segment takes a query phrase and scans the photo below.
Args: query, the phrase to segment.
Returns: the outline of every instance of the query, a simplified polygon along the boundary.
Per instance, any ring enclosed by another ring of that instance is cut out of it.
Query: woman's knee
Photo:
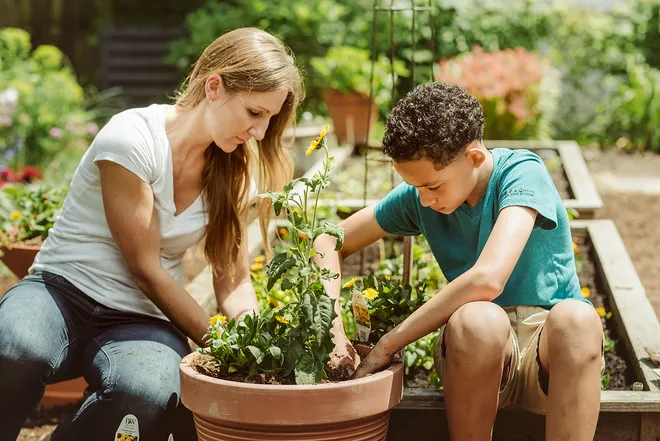
[[[447,354],[445,358],[449,360],[452,356],[458,360],[467,360],[474,362],[481,360],[485,362],[494,361],[500,362],[508,342],[510,329],[510,321],[504,310],[499,306],[489,302],[471,302],[458,309],[450,318],[444,331],[444,342]]]

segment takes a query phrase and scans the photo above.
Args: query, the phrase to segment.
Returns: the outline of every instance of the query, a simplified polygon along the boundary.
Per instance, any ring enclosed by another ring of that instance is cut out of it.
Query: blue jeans
[[[91,393],[71,421],[59,425],[52,436],[52,441],[112,440],[126,415],[137,417],[140,441],[167,441],[171,433],[175,441],[197,440],[191,414],[180,402],[179,361],[191,351],[185,337],[172,323],[142,315],[121,312],[104,306],[91,299],[61,276],[46,272],[40,272],[28,276],[10,289],[0,301],[0,441],[15,441],[27,416],[37,407],[47,384],[83,376],[90,386]]]

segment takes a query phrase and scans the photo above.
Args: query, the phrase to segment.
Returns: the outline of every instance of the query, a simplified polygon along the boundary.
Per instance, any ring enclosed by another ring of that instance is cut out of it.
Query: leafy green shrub
[[[90,137],[96,134],[98,127],[93,120],[94,115],[84,109],[85,98],[83,90],[72,71],[67,65],[60,50],[53,46],[42,45],[32,51],[29,34],[21,29],[3,28],[0,32],[0,136],[0,154],[8,162],[13,161],[14,165],[24,164],[45,166],[66,150],[76,150],[83,152],[87,148]]]
[[[388,58],[382,55],[373,63],[373,83],[371,81],[372,64],[370,51],[346,46],[330,48],[324,57],[314,57],[309,61],[314,70],[313,78],[317,86],[332,88],[343,93],[356,92],[368,97],[370,93],[370,84],[373,84],[373,90],[374,101],[379,105],[390,104],[392,96],[393,85],[397,77],[405,77],[410,74],[401,60],[395,60],[393,66]],[[394,82],[393,79],[392,70],[394,70]]]
[[[660,151],[660,70],[651,67],[644,63],[636,63],[631,56],[627,66],[627,81],[621,83],[618,89],[607,103],[601,103],[598,107],[599,113],[597,117],[604,129],[600,137],[601,143],[605,145],[615,145],[620,148],[638,150],[649,149],[655,151]]]

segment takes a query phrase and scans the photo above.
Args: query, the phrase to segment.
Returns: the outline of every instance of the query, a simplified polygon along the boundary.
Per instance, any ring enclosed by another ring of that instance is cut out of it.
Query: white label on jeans
[[[138,441],[139,437],[139,426],[137,417],[131,414],[127,414],[123,419],[116,433],[115,437],[115,441]]]

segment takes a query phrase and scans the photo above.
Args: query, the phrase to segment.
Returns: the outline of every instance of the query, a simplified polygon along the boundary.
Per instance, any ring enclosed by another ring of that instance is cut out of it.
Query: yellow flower
[[[289,232],[286,228],[283,227],[279,229],[279,234],[284,238],[286,238],[288,236]]]
[[[223,315],[219,314],[212,316],[209,322],[210,327],[211,326],[215,326],[219,321],[222,325],[225,325],[227,321],[227,317]]]
[[[312,141],[311,140],[310,145],[306,151],[306,156],[308,156],[315,151],[318,144],[317,141]]]
[[[270,296],[267,297],[268,305],[272,308],[280,308],[279,302],[274,298]]]
[[[378,297],[379,294],[378,291],[373,288],[369,288],[362,292],[366,300],[372,300]]]
[[[298,236],[300,237],[298,238],[304,239],[308,239],[309,237],[307,233],[300,232]]]
[[[600,307],[596,309],[597,312],[600,317],[605,317],[607,313],[604,307]]]
[[[250,265],[250,270],[253,271],[258,271],[262,269],[263,268],[263,264],[261,263],[254,263]]]
[[[610,319],[612,316],[612,312],[608,312],[605,317],[606,319]]]
[[[265,256],[261,255],[259,256],[257,256],[254,260],[255,263],[260,263],[260,264],[265,262]]]
[[[19,219],[23,216],[21,212],[19,211],[15,211],[10,214],[10,218],[11,220],[15,220]]]
[[[343,289],[348,288],[350,288],[356,283],[357,279],[358,278],[353,277],[352,279],[345,283],[342,287]]]
[[[580,251],[578,245],[574,242],[572,242],[574,254],[579,254]]]
[[[583,298],[587,298],[589,297],[591,293],[589,288],[587,287],[582,287],[581,291],[582,293]]]
[[[289,320],[288,320],[284,317],[280,315],[276,315],[275,318],[278,322],[284,325],[288,325],[289,324]]]
[[[320,133],[316,140],[310,142],[310,145],[306,152],[306,155],[308,155],[315,151],[318,147],[323,145],[322,143],[326,135],[329,128],[329,125],[326,124]]]
[[[391,276],[389,275],[385,275],[385,279],[388,280],[392,279],[391,278]]]

